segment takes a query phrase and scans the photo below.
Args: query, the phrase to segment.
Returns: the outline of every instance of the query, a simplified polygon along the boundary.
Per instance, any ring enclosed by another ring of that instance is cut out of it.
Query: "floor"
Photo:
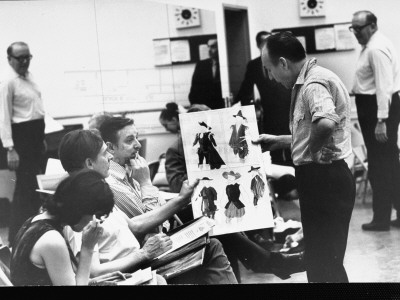
[[[400,228],[391,227],[391,230],[387,232],[366,232],[361,230],[361,224],[370,222],[372,209],[371,206],[371,194],[369,190],[364,204],[360,198],[356,198],[356,203],[353,212],[350,227],[347,249],[345,259],[345,266],[350,282],[362,283],[363,282],[400,282]],[[241,264],[241,270],[242,284],[279,283],[307,283],[306,272],[293,274],[290,279],[282,280],[272,274],[267,274],[255,273],[246,269]],[[393,210],[392,220],[396,217]]]
[[[352,217],[350,228],[347,250],[345,260],[345,265],[350,282],[400,282],[400,229],[392,227],[390,231],[386,232],[366,232],[361,230],[361,224],[370,221],[371,215],[371,195],[369,190],[366,200],[366,203],[362,203],[361,199],[357,198]],[[290,279],[282,280],[272,274],[255,273],[246,269],[241,265],[242,284],[279,283],[308,283],[305,272],[293,274]],[[285,218],[297,219],[296,210],[292,208],[285,207],[281,207],[286,213]],[[8,228],[0,228],[0,236],[4,243],[7,243]],[[290,205],[287,203],[280,204],[284,206]],[[294,201],[291,205],[297,205]]]

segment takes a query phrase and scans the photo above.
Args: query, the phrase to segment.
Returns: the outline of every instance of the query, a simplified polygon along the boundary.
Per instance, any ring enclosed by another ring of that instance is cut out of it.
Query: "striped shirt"
[[[346,88],[338,76],[329,70],[316,65],[316,59],[312,58],[305,63],[300,72],[292,91],[292,95],[290,113],[290,128],[292,135],[292,153],[293,163],[297,166],[313,162],[309,145],[312,123],[322,118],[330,119],[336,123],[333,135],[334,143],[341,151],[336,160],[344,159],[352,153],[351,142],[350,116],[351,104],[349,94]]]
[[[110,162],[110,174],[106,179],[114,195],[115,205],[130,218],[144,213],[162,205],[158,199],[158,188],[154,186],[140,186],[138,182],[127,175],[125,168],[111,160]]]

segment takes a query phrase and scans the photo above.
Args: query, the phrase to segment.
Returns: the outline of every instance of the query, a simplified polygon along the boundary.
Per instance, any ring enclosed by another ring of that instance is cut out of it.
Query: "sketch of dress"
[[[254,195],[253,203],[255,207],[256,205],[257,207],[258,201],[264,194],[265,188],[265,184],[260,175],[261,175],[258,170],[261,167],[255,167],[251,166],[251,169],[247,172],[256,172],[254,177],[253,177],[251,181],[250,188]]]
[[[240,200],[241,191],[240,190],[240,186],[237,182],[232,184],[228,184],[226,187],[226,193],[228,198],[228,202],[225,206],[225,216],[227,217],[227,221],[234,218],[242,218],[245,214],[245,206]],[[231,182],[241,177],[241,175],[232,171],[228,172],[223,172],[222,176],[227,179]]]
[[[225,163],[215,148],[217,145],[214,138],[214,134],[210,132],[211,127],[209,127],[203,122],[199,122],[200,125],[206,127],[207,131],[203,133],[197,133],[193,145],[194,147],[198,142],[199,146],[198,151],[197,150],[199,161],[199,165],[200,167],[203,163],[205,157],[205,163],[210,165],[210,169],[219,169],[223,165],[225,165]]]
[[[233,149],[234,154],[239,156],[239,158],[243,159],[247,156],[249,151],[248,149],[248,145],[246,139],[246,131],[249,127],[245,125],[243,125],[243,120],[247,120],[246,118],[242,116],[242,113],[240,109],[238,113],[238,114],[233,116],[237,118],[237,120],[236,124],[231,125],[232,132],[231,135],[229,142],[229,146]]]
[[[217,194],[216,190],[212,187],[203,187],[203,188],[200,192],[200,197],[202,197],[202,203],[201,208],[203,216],[207,216],[208,217],[214,219],[215,215],[216,210],[217,212],[217,207],[215,204],[215,200],[217,200]]]

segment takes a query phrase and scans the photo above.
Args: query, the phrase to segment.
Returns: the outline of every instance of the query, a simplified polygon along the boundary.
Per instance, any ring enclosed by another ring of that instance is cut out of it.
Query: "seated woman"
[[[43,212],[28,219],[18,231],[12,253],[10,271],[11,281],[15,286],[44,285],[85,285],[89,284],[90,269],[93,249],[103,231],[100,220],[108,216],[114,205],[113,195],[108,185],[97,171],[83,170],[72,174],[59,184],[53,197],[48,198],[43,206]],[[74,256],[69,246],[66,242],[62,234],[63,227],[68,225],[76,232],[82,232],[82,245],[79,262]]]

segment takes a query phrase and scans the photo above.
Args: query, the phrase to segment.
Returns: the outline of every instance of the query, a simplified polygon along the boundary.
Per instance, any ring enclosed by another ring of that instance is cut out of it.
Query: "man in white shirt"
[[[396,51],[390,41],[378,31],[377,20],[376,16],[370,11],[359,11],[353,14],[352,24],[349,28],[354,34],[362,48],[357,64],[353,90],[355,97],[359,121],[367,150],[369,170],[369,178],[373,192],[373,218],[371,222],[362,225],[362,230],[377,231],[389,231],[390,225],[400,227],[399,211],[400,207],[400,173],[399,150],[397,143],[400,118],[400,66]],[[392,204],[397,211],[397,219],[390,222]]]
[[[8,169],[16,171],[16,183],[15,190],[11,207],[11,221],[9,231],[9,243],[12,245],[14,237],[24,221],[31,216],[37,213],[40,203],[39,194],[35,191],[37,188],[36,175],[40,173],[41,168],[45,151],[44,140],[45,137],[44,132],[45,126],[44,119],[45,113],[40,91],[31,74],[28,70],[32,57],[28,45],[23,42],[15,42],[10,45],[7,50],[8,61],[11,68],[11,73],[5,81],[1,82],[0,89],[0,137],[4,148],[7,149],[7,159]]]

